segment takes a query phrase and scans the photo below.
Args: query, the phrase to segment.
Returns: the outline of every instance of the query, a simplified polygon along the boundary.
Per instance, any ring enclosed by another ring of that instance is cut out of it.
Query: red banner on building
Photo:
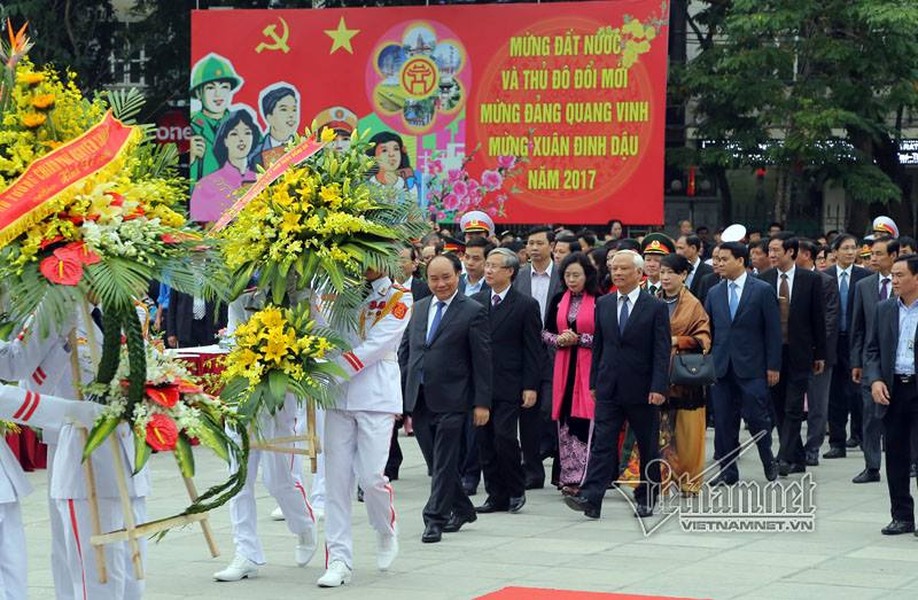
[[[620,0],[570,3],[305,10],[195,11],[192,20],[192,179],[209,181],[192,201],[192,215],[215,202],[233,203],[214,196],[252,182],[259,166],[269,164],[292,133],[312,124],[333,127],[344,139],[355,126],[376,136],[380,168],[376,182],[405,189],[436,217],[449,220],[474,207],[490,211],[499,223],[601,223],[615,217],[629,223],[651,224],[663,222],[663,172],[668,23],[668,3],[651,0]],[[476,178],[471,188],[444,198],[436,182],[453,174],[473,155],[466,168]],[[477,182],[507,197],[478,206],[467,199],[482,197]],[[524,159],[506,182],[488,175],[511,163],[510,155]]]
[[[49,202],[57,196],[105,167],[118,157],[127,144],[133,128],[122,124],[108,112],[100,123],[82,135],[33,162],[19,178],[0,194],[0,246],[6,245],[32,223],[48,216],[56,208]]]

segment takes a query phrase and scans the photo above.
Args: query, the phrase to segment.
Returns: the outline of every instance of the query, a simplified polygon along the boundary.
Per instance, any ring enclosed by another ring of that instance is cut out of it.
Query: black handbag
[[[671,365],[670,379],[671,385],[694,386],[704,386],[713,384],[716,380],[714,362],[711,354],[694,353],[674,354]]]

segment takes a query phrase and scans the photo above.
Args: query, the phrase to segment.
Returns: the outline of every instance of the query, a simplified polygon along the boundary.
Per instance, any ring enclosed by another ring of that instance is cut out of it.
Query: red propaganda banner
[[[657,224],[663,221],[663,172],[668,23],[668,2],[655,0],[617,0],[596,2],[338,9],[195,11],[192,17],[191,143],[192,218],[210,221],[234,202],[232,191],[255,182],[257,171],[277,159],[290,136],[310,125],[334,128],[343,144],[354,130],[370,130],[380,170],[370,176],[375,183],[403,189],[437,220],[454,221],[467,210],[485,210],[501,223],[601,223],[615,217],[628,223]],[[463,166],[472,179],[463,178]]]
[[[32,223],[48,216],[55,209],[50,201],[66,190],[107,166],[118,157],[129,141],[133,128],[124,125],[113,117],[110,110],[99,123],[82,135],[33,162],[20,177],[0,193],[0,246],[6,245]]]
[[[280,178],[287,169],[305,160],[323,148],[324,144],[310,137],[305,139],[270,165],[252,186],[227,210],[221,216],[214,225],[212,229],[214,232],[222,230],[233,220],[246,205],[273,182]]]

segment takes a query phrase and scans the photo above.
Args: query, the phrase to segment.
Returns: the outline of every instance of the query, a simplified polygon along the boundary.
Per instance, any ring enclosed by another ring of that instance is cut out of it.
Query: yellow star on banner
[[[351,44],[351,39],[361,31],[354,29],[347,29],[345,22],[344,17],[341,17],[338,24],[337,29],[331,30],[324,30],[324,33],[333,40],[333,44],[329,53],[332,54],[342,48],[353,55],[353,50]]]

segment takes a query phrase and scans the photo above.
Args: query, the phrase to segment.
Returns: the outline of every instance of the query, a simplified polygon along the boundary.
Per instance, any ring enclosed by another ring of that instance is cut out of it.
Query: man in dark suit
[[[886,471],[891,508],[892,522],[881,530],[884,536],[915,532],[914,502],[909,490],[909,473],[911,462],[911,438],[918,433],[918,384],[916,380],[916,367],[918,363],[918,256],[908,255],[897,259],[891,269],[892,282],[899,297],[880,301],[875,310],[875,325],[868,335],[864,359],[864,380],[870,384],[872,398],[885,427],[886,443]]]
[[[491,347],[487,308],[458,292],[461,263],[453,254],[434,256],[427,268],[428,282],[433,295],[416,303],[399,351],[399,361],[402,372],[407,372],[405,391],[405,410],[412,414],[417,441],[433,459],[431,493],[423,512],[425,527],[421,542],[440,542],[442,532],[456,532],[465,524],[477,520],[474,507],[460,487],[459,463],[464,427],[471,410],[475,426],[483,426],[489,421],[492,378]]]
[[[474,237],[465,244],[465,249],[462,260],[466,272],[461,275],[459,289],[461,293],[470,297],[480,292],[489,292],[484,276],[484,268],[486,257],[495,247],[487,238]]]
[[[420,261],[420,255],[418,249],[413,245],[407,245],[399,251],[399,262],[401,270],[400,285],[410,291],[415,302],[432,294],[425,279],[421,275],[419,267]]]
[[[485,280],[485,263],[487,255],[496,247],[482,235],[478,235],[468,238],[469,233],[479,233],[474,231],[468,233],[464,252],[461,259],[466,271],[460,276],[459,293],[469,297],[473,297],[480,293],[489,294],[490,288]],[[465,493],[471,496],[476,494],[482,471],[479,460],[478,443],[479,430],[469,420],[466,425],[466,430],[462,455],[460,459],[460,471],[462,486]]]
[[[551,399],[554,352],[544,347],[541,371],[542,376],[535,406],[520,411],[520,440],[523,457],[526,489],[541,489],[544,485],[545,472],[542,460],[544,456],[556,454],[557,442],[556,428],[551,419]],[[513,288],[525,295],[534,298],[539,305],[543,329],[547,307],[551,298],[561,290],[561,282],[558,270],[552,259],[552,254],[555,238],[552,228],[546,226],[532,228],[527,235],[527,250],[531,263],[522,267],[513,284]]]
[[[590,387],[596,401],[593,435],[586,475],[577,495],[564,498],[567,505],[591,518],[599,518],[605,490],[616,476],[619,464],[618,445],[619,433],[626,420],[634,433],[640,453],[642,482],[635,491],[637,517],[651,516],[659,490],[660,476],[658,453],[659,407],[669,389],[669,374],[671,334],[668,310],[665,304],[640,288],[644,260],[634,251],[616,251],[611,263],[611,277],[618,291],[597,300]]]
[[[837,362],[833,370],[829,401],[828,417],[829,429],[829,449],[822,457],[828,459],[846,457],[847,426],[849,413],[851,424],[850,428],[852,440],[859,442],[861,435],[862,400],[858,386],[851,379],[851,344],[852,318],[854,313],[856,284],[871,274],[868,270],[854,264],[859,248],[858,239],[852,234],[844,233],[837,236],[831,245],[836,257],[836,264],[826,269],[825,273],[834,281],[839,293],[839,311],[837,351]]]
[[[776,384],[780,377],[782,343],[779,310],[775,293],[766,283],[748,274],[746,268],[748,257],[746,246],[739,242],[727,242],[720,245],[714,257],[724,277],[723,281],[714,286],[706,297],[705,308],[710,317],[713,339],[712,353],[718,382],[711,389],[715,415],[715,460],[720,461],[720,473],[711,483],[715,485],[736,483],[739,477],[736,454],[739,448],[740,418],[745,420],[754,436],[767,480],[772,481],[778,477],[778,466],[772,451],[772,411],[767,388]]]
[[[170,292],[169,310],[167,314],[166,327],[167,345],[172,348],[194,347],[211,345],[216,343],[216,332],[226,325],[227,305],[186,294],[173,289]]]
[[[815,261],[818,249],[817,242],[807,239],[801,239],[796,263],[799,268],[817,273],[822,279],[822,285],[826,339],[826,357],[825,368],[821,374],[812,376],[807,392],[807,435],[804,447],[806,466],[819,466],[819,450],[824,442],[828,412],[829,393],[834,367],[837,362],[838,328],[840,307],[839,294],[835,279],[824,272],[817,271]]]
[[[861,385],[862,411],[861,448],[864,455],[865,469],[851,480],[855,483],[880,482],[882,420],[876,411],[870,388],[870,382],[863,378],[866,342],[872,334],[877,305],[880,301],[888,299],[893,296],[891,269],[899,253],[899,243],[895,239],[884,237],[873,241],[870,247],[871,252],[870,261],[875,273],[860,280],[856,285],[851,330],[851,350],[850,357],[853,381]]]
[[[684,256],[692,264],[692,269],[686,281],[686,286],[693,295],[703,304],[709,287],[704,285],[703,281],[706,276],[714,273],[713,267],[707,264],[701,259],[701,255],[703,243],[697,235],[683,235],[676,240],[676,252]]]
[[[542,327],[537,301],[511,288],[511,284],[519,269],[519,259],[515,253],[505,248],[499,248],[489,253],[485,265],[485,277],[490,290],[475,295],[474,300],[489,308],[493,374],[491,417],[488,423],[477,432],[478,447],[470,450],[479,451],[481,468],[484,476],[487,500],[475,510],[481,514],[502,511],[519,512],[525,503],[525,483],[517,432],[521,408],[529,408],[535,405],[541,374],[539,370],[543,353],[540,334]]]
[[[800,245],[799,239],[790,232],[780,232],[769,240],[769,257],[775,266],[759,275],[760,279],[769,284],[778,297],[782,347],[782,362],[780,380],[771,390],[776,424],[779,429],[779,472],[782,476],[806,471],[806,464],[801,435],[801,426],[804,419],[805,396],[813,375],[822,373],[825,367],[826,345],[825,310],[821,276],[817,273],[795,267]]]

